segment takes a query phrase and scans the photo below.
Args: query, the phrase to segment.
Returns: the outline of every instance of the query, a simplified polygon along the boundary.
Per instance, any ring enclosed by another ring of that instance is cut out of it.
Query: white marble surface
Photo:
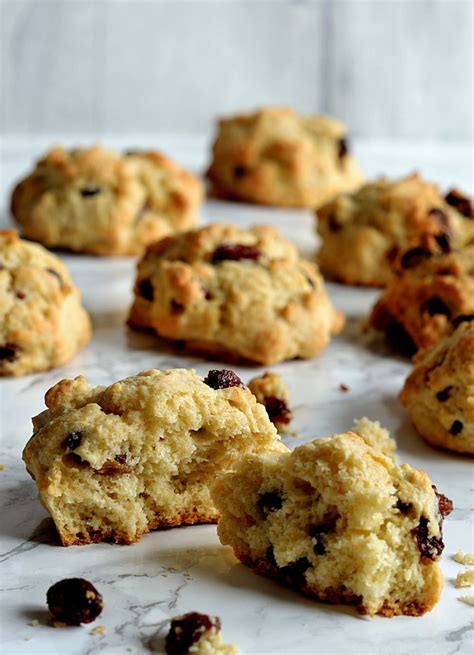
[[[123,324],[130,304],[135,262],[131,259],[106,259],[64,255],[94,320],[94,340],[68,365],[46,373],[1,381],[1,463],[6,467],[0,474],[2,509],[0,525],[2,572],[0,582],[2,604],[1,635],[4,655],[163,653],[161,633],[167,618],[190,609],[221,615],[226,640],[239,643],[243,655],[354,654],[388,653],[396,655],[472,653],[473,609],[459,602],[452,581],[461,567],[450,558],[457,549],[472,550],[472,503],[473,475],[472,460],[432,450],[422,442],[411,427],[396,397],[410,364],[390,355],[381,339],[361,335],[359,325],[378,292],[327,285],[336,305],[348,313],[347,328],[318,359],[285,363],[274,367],[289,382],[296,407],[295,427],[300,437],[285,440],[291,446],[312,438],[347,429],[355,418],[365,414],[386,424],[398,441],[400,460],[425,468],[438,488],[454,500],[455,510],[445,523],[445,555],[441,564],[447,579],[441,601],[431,613],[420,618],[366,619],[351,609],[313,602],[258,576],[237,562],[229,549],[219,545],[214,526],[199,526],[153,532],[133,546],[99,545],[64,548],[59,546],[52,526],[36,497],[36,490],[21,461],[21,450],[30,435],[30,417],[43,409],[43,393],[60,378],[84,373],[94,383],[107,383],[149,367],[194,366],[200,374],[220,364],[160,350],[154,337],[128,331]],[[456,181],[468,188],[472,174],[472,163],[468,147],[407,146],[365,142],[356,148],[366,172],[400,173],[412,169],[414,160],[429,177],[447,185]],[[90,579],[104,595],[106,606],[100,619],[89,627],[54,629],[49,626],[44,593],[53,582],[72,575]],[[272,221],[295,240],[304,253],[310,257],[316,245],[308,212],[274,210],[212,201],[204,207],[203,220],[232,220],[241,224]],[[45,143],[8,143],[1,152],[2,223],[6,225],[6,191]],[[200,168],[204,162],[202,143],[156,136],[152,142],[159,143],[191,167]],[[259,368],[240,368],[235,370],[246,380]],[[105,634],[91,635],[91,629],[98,624],[106,626]],[[340,382],[351,387],[346,394],[339,390]],[[115,140],[115,145],[125,145],[125,138]],[[31,620],[39,619],[39,626],[32,627]]]

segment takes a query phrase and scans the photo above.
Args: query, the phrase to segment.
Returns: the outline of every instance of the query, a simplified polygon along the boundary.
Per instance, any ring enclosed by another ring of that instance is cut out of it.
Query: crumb
[[[466,553],[459,549],[453,557],[454,561],[455,561],[460,564],[467,565],[474,565],[474,554],[470,553]]]
[[[62,628],[67,627],[67,624],[63,622],[57,620],[53,620],[52,623],[53,627],[56,628]]]
[[[472,596],[462,596],[458,597],[458,600],[467,604],[474,607],[474,596],[470,595]]]
[[[469,587],[474,586],[474,569],[468,569],[458,573],[454,583],[456,588]]]
[[[106,632],[106,629],[104,625],[99,625],[95,627],[90,631],[91,636],[92,635],[103,634]]]
[[[30,624],[32,627],[36,627],[39,626],[39,620],[37,619],[32,619],[30,623]]]
[[[347,385],[343,383],[342,383],[340,384],[339,385],[339,390],[342,392],[348,392],[350,391],[350,387]]]
[[[0,471],[4,471],[6,469],[5,465],[1,464],[0,465]]]

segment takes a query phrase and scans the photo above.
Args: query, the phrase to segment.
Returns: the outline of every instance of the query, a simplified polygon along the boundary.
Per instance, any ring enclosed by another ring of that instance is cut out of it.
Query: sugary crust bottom
[[[361,615],[371,614],[361,602],[361,597],[351,593],[342,588],[337,589],[329,588],[322,591],[305,584],[298,584],[283,574],[280,569],[267,560],[254,560],[245,553],[235,551],[235,554],[241,562],[260,575],[274,579],[288,587],[297,590],[307,597],[332,604],[342,604],[354,606]],[[424,603],[416,600],[403,604],[392,605],[386,600],[374,614],[388,618],[399,615],[412,616],[420,616],[431,610],[439,599],[439,593],[429,598]]]
[[[157,517],[149,523],[146,529],[139,531],[132,537],[127,533],[118,531],[106,532],[99,530],[89,533],[80,537],[66,530],[61,530],[56,526],[63,546],[78,545],[85,545],[107,541],[119,544],[129,545],[138,542],[143,534],[156,530],[195,524],[214,524],[218,522],[219,514],[208,514],[200,513],[184,512],[166,520]]]

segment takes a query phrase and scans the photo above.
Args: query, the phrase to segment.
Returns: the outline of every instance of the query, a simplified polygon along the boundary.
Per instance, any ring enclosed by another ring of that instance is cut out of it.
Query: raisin
[[[326,548],[322,540],[322,536],[327,534],[333,531],[334,527],[335,526],[325,523],[315,525],[311,525],[308,531],[311,538],[315,540],[315,543],[313,548],[315,555],[324,555],[326,552]]]
[[[444,254],[451,252],[451,245],[449,235],[445,233],[440,234],[434,237],[436,242]]]
[[[230,243],[232,244],[225,244],[217,247],[212,256],[212,263],[214,264],[228,260],[234,261],[245,260],[257,260],[261,257],[261,252],[256,246],[240,244]]]
[[[306,557],[302,557],[297,560],[279,569],[279,575],[290,585],[302,586],[306,582],[305,573],[311,566],[310,561]]]
[[[283,504],[283,500],[280,494],[276,491],[268,491],[270,492],[265,492],[259,496],[257,504],[262,513],[266,516],[270,513],[281,509]]]
[[[330,215],[328,221],[328,226],[330,231],[333,232],[338,232],[342,229],[342,225],[339,223],[334,215]]]
[[[172,619],[170,629],[166,637],[165,642],[166,653],[169,655],[187,655],[194,644],[199,641],[203,633],[212,629],[220,630],[221,625],[220,619],[196,612],[190,612],[182,616]]]
[[[390,264],[394,263],[398,255],[400,249],[398,246],[394,245],[386,251],[385,256],[387,260]]]
[[[268,396],[264,398],[264,404],[270,419],[273,423],[277,423],[288,424],[291,418],[291,413],[284,400],[281,399],[274,396]]]
[[[68,452],[72,452],[80,446],[83,436],[83,432],[72,432],[68,434],[63,443],[64,446]]]
[[[436,393],[436,397],[439,402],[445,402],[449,399],[450,395],[451,392],[453,388],[452,385],[451,385]]]
[[[405,269],[413,268],[419,265],[422,261],[431,256],[431,253],[425,249],[421,247],[415,247],[405,252],[402,256],[400,262],[401,266]]]
[[[210,370],[204,381],[205,384],[216,390],[232,387],[243,387],[244,385],[238,376],[233,371],[226,369],[221,370]]]
[[[172,314],[179,314],[183,312],[185,308],[184,309],[184,305],[173,299],[172,299],[170,303],[170,309]]]
[[[83,188],[80,192],[83,197],[91,197],[100,194],[101,190],[101,188],[97,186],[90,186],[92,187],[87,187]]]
[[[438,501],[438,505],[440,514],[443,519],[451,513],[453,509],[453,503],[448,497],[441,493],[437,490],[436,486],[432,485],[432,487],[437,497]]]
[[[101,595],[90,582],[80,578],[71,578],[62,580],[56,583],[49,588],[47,594],[47,603],[50,611],[54,618],[59,621],[71,625],[79,625],[82,623],[89,623],[95,620],[100,614],[104,605],[103,600]]]
[[[63,282],[61,275],[55,270],[56,269],[51,268],[46,268],[45,270],[50,274],[56,277],[60,283],[61,285]]]
[[[449,225],[448,217],[444,211],[438,208],[432,208],[429,212],[428,211],[429,215],[433,217],[441,226],[446,227]]]
[[[441,537],[428,537],[428,518],[421,516],[419,526],[412,531],[417,540],[418,548],[422,556],[434,560],[439,556],[440,556],[444,548],[444,544]]]
[[[449,431],[453,436],[457,436],[458,435],[462,432],[463,428],[464,427],[462,422],[458,420],[455,420],[452,424]]]
[[[402,354],[408,357],[412,357],[416,353],[418,349],[414,341],[402,325],[396,321],[391,321],[386,330],[386,338],[391,345]]]
[[[449,317],[451,313],[450,309],[442,299],[438,297],[432,297],[427,300],[422,304],[421,309],[422,312],[427,312],[430,316],[437,315],[444,315]]]
[[[248,171],[246,167],[241,165],[239,165],[234,167],[233,172],[235,178],[239,179],[243,177],[247,174]]]
[[[151,302],[154,300],[154,288],[152,283],[150,279],[146,278],[138,283],[138,292],[141,297]]]
[[[465,314],[463,315],[459,315],[455,317],[452,321],[452,323],[454,327],[458,327],[461,323],[466,322],[474,321],[474,314]]]
[[[25,298],[25,293],[21,291],[17,290],[15,290],[15,295],[17,298],[21,300]]]
[[[412,503],[406,503],[399,499],[398,499],[396,504],[396,508],[403,514],[408,514],[412,508],[413,507]]]
[[[339,390],[342,392],[348,392],[350,391],[350,387],[347,385],[343,383],[340,383],[339,386]]]
[[[13,362],[17,358],[18,354],[18,345],[8,342],[0,346],[0,361],[4,361]]]
[[[469,218],[473,218],[473,209],[471,201],[457,190],[453,188],[445,197],[445,199],[448,204],[453,207],[460,213],[465,216]]]
[[[338,156],[339,160],[341,160],[345,158],[349,151],[349,147],[348,144],[347,139],[343,138],[341,138],[338,143]]]
[[[134,467],[129,465],[127,461],[126,455],[120,454],[115,456],[113,460],[106,460],[100,469],[95,470],[96,473],[102,475],[110,475],[130,473]]]

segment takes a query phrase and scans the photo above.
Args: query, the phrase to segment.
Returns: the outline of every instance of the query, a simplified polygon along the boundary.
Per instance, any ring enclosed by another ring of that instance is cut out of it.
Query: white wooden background
[[[325,111],[339,116],[350,123],[353,134],[360,137],[450,140],[467,140],[473,138],[473,3],[469,0],[251,0],[173,0],[1,0],[0,56],[0,116],[2,134],[86,134],[208,131],[215,116],[265,104],[292,104],[302,111]]]

